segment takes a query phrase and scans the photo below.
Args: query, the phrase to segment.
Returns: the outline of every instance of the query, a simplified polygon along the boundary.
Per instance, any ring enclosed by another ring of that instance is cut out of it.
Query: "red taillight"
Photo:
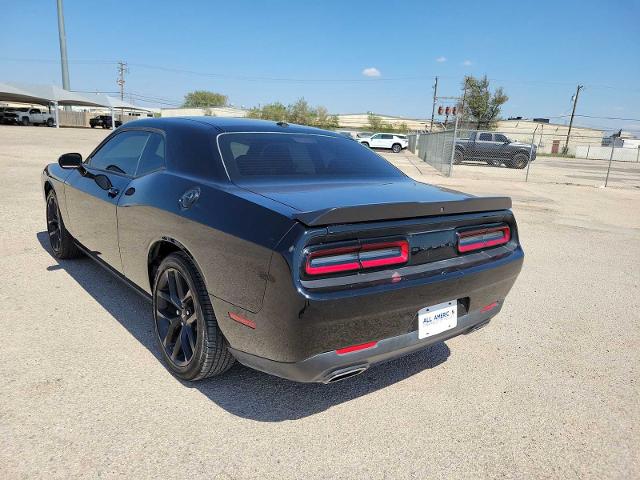
[[[507,226],[496,227],[486,228],[468,231],[458,232],[458,251],[462,253],[500,245],[508,243],[511,237],[510,234],[510,228]]]
[[[409,257],[409,246],[406,240],[365,244],[361,245],[314,251],[308,255],[305,264],[305,272],[309,275],[320,275],[341,272],[346,272],[378,267],[403,264],[407,262]]]
[[[351,346],[336,350],[336,353],[340,355],[370,348],[375,347],[377,344],[376,340],[372,342],[370,342],[362,344]]]

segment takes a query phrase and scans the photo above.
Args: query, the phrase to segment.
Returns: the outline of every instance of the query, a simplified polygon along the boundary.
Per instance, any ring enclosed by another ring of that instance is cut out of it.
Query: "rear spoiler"
[[[461,200],[434,202],[412,202],[377,204],[339,207],[299,213],[293,216],[303,224],[310,226],[318,226],[334,224],[352,223],[381,220],[403,219],[421,217],[481,212],[511,209],[512,205],[511,197],[472,197]]]

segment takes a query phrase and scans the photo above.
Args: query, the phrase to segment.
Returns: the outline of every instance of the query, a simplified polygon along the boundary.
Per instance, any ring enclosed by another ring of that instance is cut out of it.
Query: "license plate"
[[[440,304],[423,308],[418,313],[419,331],[419,339],[421,339],[438,334],[456,327],[457,325],[457,300],[445,302]]]

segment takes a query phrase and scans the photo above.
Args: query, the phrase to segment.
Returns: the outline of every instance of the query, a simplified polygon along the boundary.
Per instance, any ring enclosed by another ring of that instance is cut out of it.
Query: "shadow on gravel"
[[[334,406],[379,390],[443,363],[451,355],[446,343],[441,342],[421,351],[393,361],[373,367],[360,375],[344,381],[329,385],[296,383],[247,368],[237,363],[225,375],[193,383],[175,380],[186,388],[195,388],[225,410],[237,416],[263,422],[277,422],[302,418],[321,412]],[[101,305],[146,348],[162,361],[154,336],[150,303],[95,262],[87,258],[59,261],[52,256],[47,233],[43,231],[37,234],[37,239],[55,263],[48,267],[47,271],[63,269]]]

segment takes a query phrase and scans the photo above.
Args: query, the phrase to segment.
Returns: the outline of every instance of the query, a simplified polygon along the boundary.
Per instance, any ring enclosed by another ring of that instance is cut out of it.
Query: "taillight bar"
[[[409,257],[409,243],[405,240],[374,243],[315,251],[308,254],[305,264],[305,273],[309,275],[321,275],[342,272],[351,272],[363,269],[402,264],[407,262]]]
[[[510,229],[507,225],[460,232],[457,233],[458,237],[457,248],[460,253],[478,250],[505,244],[509,242],[511,237]]]

